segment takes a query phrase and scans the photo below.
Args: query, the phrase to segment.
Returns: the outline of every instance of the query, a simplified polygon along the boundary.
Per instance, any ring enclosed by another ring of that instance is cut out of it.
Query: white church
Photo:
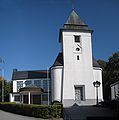
[[[96,104],[96,89],[93,84],[93,82],[98,81],[101,83],[99,88],[98,86],[98,96],[99,102],[103,100],[102,87],[102,70],[97,62],[93,56],[92,51],[92,36],[93,30],[90,29],[80,18],[74,10],[73,9],[68,19],[64,25],[60,30],[59,37],[59,41],[61,44],[61,48],[62,50],[58,55],[54,63],[50,68],[49,70],[25,71],[19,71],[17,70],[13,71],[12,79],[13,83],[13,93],[10,94],[10,101],[12,102],[14,101],[22,103],[35,104],[48,104],[53,101],[58,101],[62,102],[65,107],[70,106],[72,106],[75,102],[79,105],[92,105]]]

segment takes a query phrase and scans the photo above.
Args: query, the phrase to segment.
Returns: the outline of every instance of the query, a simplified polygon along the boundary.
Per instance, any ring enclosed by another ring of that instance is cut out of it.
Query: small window
[[[23,81],[17,81],[17,90],[18,92],[20,88],[23,88]]]
[[[47,80],[43,80],[43,88],[46,92],[48,89],[48,81]]]
[[[76,42],[80,43],[80,36],[74,36],[75,42]]]
[[[43,95],[42,96],[42,100],[44,101],[48,101],[48,96],[49,95],[45,94]]]
[[[38,87],[42,87],[41,82],[41,80],[35,80],[34,83],[34,85]]]
[[[31,80],[27,80],[26,82],[25,80],[25,86],[29,86],[32,82]]]
[[[77,55],[77,60],[79,60],[79,55]]]
[[[80,48],[76,48],[76,51],[80,51]]]

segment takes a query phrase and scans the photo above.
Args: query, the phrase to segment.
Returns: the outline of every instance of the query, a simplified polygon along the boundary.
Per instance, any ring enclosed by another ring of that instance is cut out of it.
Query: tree
[[[100,60],[97,61],[103,70],[105,69],[106,65],[107,62],[103,60],[98,59]]]
[[[98,60],[98,62],[103,69],[103,93],[104,91],[103,95],[104,93],[104,98],[105,100],[109,100],[111,96],[110,93],[111,95],[110,85],[115,82],[119,81],[119,52],[114,52],[116,53],[112,54],[113,55],[109,57],[108,62],[106,62],[102,60]]]
[[[4,80],[4,101],[7,102],[9,101],[9,93],[13,92],[12,91],[12,82],[10,81]],[[0,101],[2,101],[2,81],[0,81]]]
[[[109,84],[111,84],[115,82],[119,81],[119,52],[114,52],[116,53],[112,54],[113,55],[109,57],[109,61],[107,63],[106,68],[105,66],[106,75],[105,78],[106,76],[105,80],[106,78],[106,83]]]

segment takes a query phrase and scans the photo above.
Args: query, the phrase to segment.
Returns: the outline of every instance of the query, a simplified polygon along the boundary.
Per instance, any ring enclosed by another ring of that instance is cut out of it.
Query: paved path
[[[36,118],[24,116],[11,113],[0,110],[0,120],[41,120],[38,118]],[[43,119],[42,118],[42,120],[43,120]]]
[[[63,120],[61,119],[44,119],[31,117],[19,115],[7,112],[0,110],[0,120]]]
[[[99,117],[106,118],[112,118],[116,116],[116,113],[114,111],[107,108],[98,107],[88,106],[79,106],[75,104],[74,106],[68,108],[64,108],[64,120],[86,120],[88,116],[89,117],[94,117],[101,118]]]

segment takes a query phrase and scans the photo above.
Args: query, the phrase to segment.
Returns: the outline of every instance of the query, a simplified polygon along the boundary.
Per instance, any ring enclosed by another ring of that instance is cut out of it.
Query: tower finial
[[[74,5],[73,0],[71,0],[72,8],[73,11],[74,9]]]
[[[74,4],[72,2],[72,10],[74,10]]]

